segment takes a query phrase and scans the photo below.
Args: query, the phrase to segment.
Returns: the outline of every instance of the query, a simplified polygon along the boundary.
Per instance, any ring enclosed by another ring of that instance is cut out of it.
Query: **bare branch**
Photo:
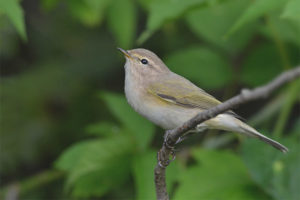
[[[286,83],[295,79],[300,76],[300,66],[292,69],[281,74],[271,82],[263,86],[250,90],[246,89],[242,90],[240,94],[230,99],[219,105],[208,110],[202,112],[197,115],[193,118],[183,124],[182,126],[172,130],[166,131],[165,136],[165,140],[162,147],[158,153],[158,163],[155,169],[155,176],[156,194],[158,200],[167,200],[169,199],[166,187],[165,174],[165,168],[169,165],[170,161],[170,156],[172,156],[173,150],[177,140],[182,136],[188,131],[195,128],[199,124],[235,107],[241,104],[257,99],[266,97],[270,95],[273,91],[281,86]]]

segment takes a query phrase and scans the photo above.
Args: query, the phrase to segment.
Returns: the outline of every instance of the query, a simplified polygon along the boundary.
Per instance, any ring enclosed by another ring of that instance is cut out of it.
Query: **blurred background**
[[[126,49],[141,47],[152,50],[164,60],[171,70],[182,75],[221,100],[225,100],[239,93],[242,88],[252,88],[266,83],[285,70],[295,67],[300,64],[300,1],[295,0],[102,0],[0,0],[0,64],[1,68],[0,109],[0,199],[155,199],[153,170],[156,164],[156,153],[163,142],[163,131],[135,113],[127,103],[124,94],[124,57],[115,49],[119,47]],[[177,147],[177,158],[167,169],[168,189],[172,199],[288,199],[300,199],[300,84],[299,79],[282,87],[268,98],[248,103],[234,110],[261,132],[287,146],[291,151],[285,155],[264,143],[235,134],[211,130],[192,136]]]

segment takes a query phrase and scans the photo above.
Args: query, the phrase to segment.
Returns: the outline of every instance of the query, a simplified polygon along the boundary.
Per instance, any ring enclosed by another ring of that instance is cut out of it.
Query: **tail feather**
[[[287,153],[289,151],[288,148],[278,142],[267,137],[263,135],[257,131],[253,128],[242,122],[242,125],[240,122],[240,128],[248,135],[256,137],[262,141],[273,146],[274,147],[284,153]]]
[[[226,114],[221,114],[216,117],[212,119],[205,122],[206,127],[210,128],[223,130],[237,132],[245,134],[252,137],[255,137],[266,143],[271,145],[277,149],[284,153],[288,152],[288,148],[277,142],[263,135],[250,126],[240,120],[234,116]]]

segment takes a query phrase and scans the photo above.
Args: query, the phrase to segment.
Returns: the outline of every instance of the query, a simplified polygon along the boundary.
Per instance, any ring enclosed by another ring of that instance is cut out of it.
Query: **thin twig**
[[[197,115],[193,118],[186,122],[181,126],[175,129],[166,131],[165,136],[165,140],[161,148],[158,153],[158,163],[155,169],[155,175],[156,195],[158,200],[168,200],[169,198],[166,187],[165,174],[166,167],[170,164],[170,157],[173,156],[173,150],[175,146],[177,140],[182,136],[188,131],[195,128],[199,124],[216,116],[224,112],[236,107],[241,104],[257,99],[266,97],[270,95],[270,93],[284,84],[293,80],[300,76],[300,66],[299,66],[281,74],[271,82],[263,86],[250,90],[246,89],[242,90],[240,94],[230,99],[219,105],[208,110],[202,112]]]

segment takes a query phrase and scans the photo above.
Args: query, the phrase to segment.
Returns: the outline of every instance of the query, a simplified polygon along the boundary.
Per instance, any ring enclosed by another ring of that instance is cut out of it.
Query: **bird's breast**
[[[159,97],[154,95],[147,92],[144,85],[138,82],[138,79],[133,78],[131,74],[126,74],[125,79],[125,94],[128,102],[133,108],[137,112],[155,124],[165,129],[172,129],[177,127],[181,125],[188,120],[197,114],[200,110],[185,108],[163,100]]]

